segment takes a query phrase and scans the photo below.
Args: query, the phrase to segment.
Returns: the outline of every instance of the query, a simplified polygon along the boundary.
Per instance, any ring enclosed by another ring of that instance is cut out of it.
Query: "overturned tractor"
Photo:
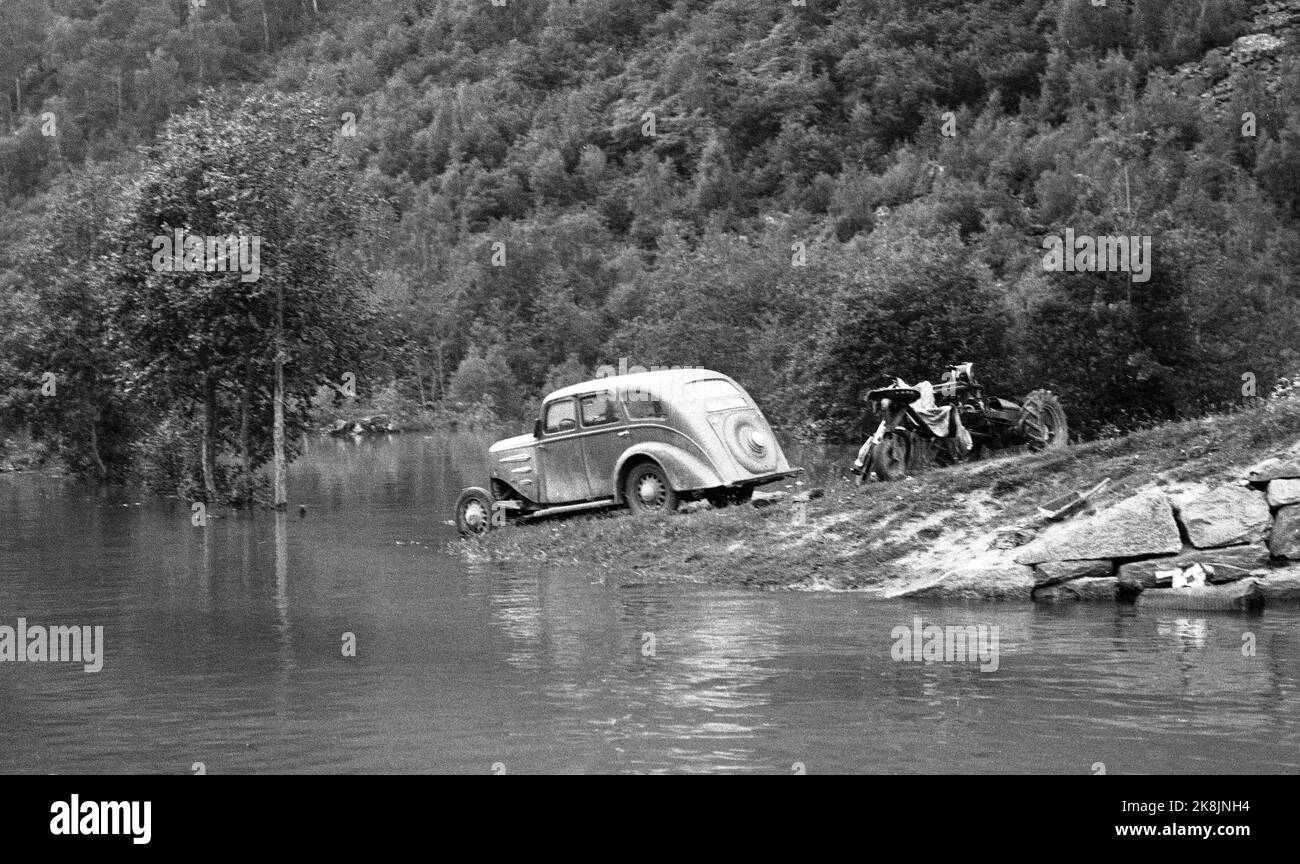
[[[861,485],[873,475],[882,480],[899,480],[929,464],[950,464],[963,459],[978,459],[1007,448],[1024,447],[1035,450],[1062,448],[1068,445],[1068,423],[1059,399],[1048,390],[1033,390],[1020,402],[986,394],[982,385],[976,380],[971,362],[949,367],[936,386],[927,381],[911,386],[894,377],[887,386],[871,389],[863,396],[884,419],[860,450],[852,468]]]

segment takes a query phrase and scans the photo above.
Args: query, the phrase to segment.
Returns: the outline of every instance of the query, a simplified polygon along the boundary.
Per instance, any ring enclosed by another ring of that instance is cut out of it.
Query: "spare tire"
[[[1050,390],[1034,390],[1025,397],[1017,425],[1017,430],[1022,440],[1034,450],[1054,450],[1067,447],[1069,439],[1068,424],[1064,410],[1059,400]]]
[[[723,424],[723,437],[728,449],[739,464],[753,474],[764,474],[774,472],[777,466],[777,445],[770,431],[766,427],[761,418],[752,413],[744,412],[728,415]]]

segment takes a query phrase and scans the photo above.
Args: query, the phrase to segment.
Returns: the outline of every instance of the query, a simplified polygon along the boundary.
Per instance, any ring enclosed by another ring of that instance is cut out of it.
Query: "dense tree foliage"
[[[879,375],[935,376],[946,362],[975,361],[999,393],[1048,387],[1061,392],[1075,427],[1089,435],[1203,411],[1242,399],[1242,374],[1254,374],[1261,388],[1300,365],[1297,221],[1300,210],[1300,64],[1290,46],[1270,73],[1186,66],[1247,31],[1258,4],[1234,0],[830,0],[505,0],[357,0],[13,0],[0,8],[5,135],[0,138],[0,307],[8,325],[0,349],[6,423],[39,423],[38,378],[70,344],[87,346],[80,375],[172,376],[201,388],[204,370],[224,381],[240,381],[240,343],[156,369],[148,358],[174,356],[179,338],[221,342],[199,292],[192,308],[160,303],[157,333],[138,317],[118,333],[98,305],[141,288],[103,262],[96,225],[117,217],[139,229],[207,215],[162,203],[187,194],[176,154],[143,153],[183,128],[195,166],[234,160],[250,173],[223,177],[214,194],[282,200],[289,178],[240,158],[202,94],[253,85],[258,93],[308,94],[325,106],[361,197],[383,201],[383,212],[339,241],[369,275],[389,337],[381,377],[413,404],[488,405],[505,418],[523,410],[546,387],[615,363],[713,366],[742,380],[779,422],[814,434],[854,438],[869,425],[857,393]],[[1137,283],[1126,273],[1044,272],[1042,238],[1073,233],[1152,237],[1152,278]],[[146,390],[127,389],[72,408],[60,436],[96,428],[99,452],[138,436]],[[1227,104],[1203,99],[1204,73],[1231,81]],[[238,314],[263,315],[252,296]]]

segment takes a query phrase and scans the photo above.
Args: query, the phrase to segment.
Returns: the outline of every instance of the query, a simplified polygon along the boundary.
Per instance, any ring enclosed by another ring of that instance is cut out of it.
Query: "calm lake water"
[[[200,761],[208,773],[309,772],[657,772],[792,773],[800,762],[807,772],[1025,772],[1084,773],[1181,772],[1294,772],[1300,769],[1300,613],[1270,609],[1261,616],[1159,612],[1101,606],[1054,608],[1001,604],[960,607],[870,601],[850,594],[744,591],[671,584],[618,584],[566,566],[472,567],[444,550],[455,533],[444,521],[459,487],[481,479],[482,444],[473,438],[414,435],[360,442],[317,438],[290,474],[291,514],[237,514],[193,528],[188,507],[118,491],[102,493],[52,477],[0,474],[0,624],[103,625],[106,645],[102,672],[89,674],[71,663],[0,663],[0,771],[11,773],[191,773]],[[918,616],[927,623],[999,627],[999,671],[981,674],[977,664],[894,662],[892,630]],[[342,657],[343,633],[356,634],[357,657]],[[1254,634],[1255,657],[1242,656],[1245,632]]]

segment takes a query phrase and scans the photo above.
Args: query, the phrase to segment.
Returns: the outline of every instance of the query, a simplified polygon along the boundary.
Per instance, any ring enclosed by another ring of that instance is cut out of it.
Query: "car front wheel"
[[[491,527],[492,511],[492,498],[486,490],[479,487],[470,487],[461,492],[455,504],[455,518],[457,530],[462,537],[472,537],[484,535]]]
[[[678,502],[677,495],[671,486],[663,469],[657,463],[645,462],[634,467],[628,474],[625,482],[624,493],[630,507],[634,513],[648,513],[671,512],[676,509]]]

